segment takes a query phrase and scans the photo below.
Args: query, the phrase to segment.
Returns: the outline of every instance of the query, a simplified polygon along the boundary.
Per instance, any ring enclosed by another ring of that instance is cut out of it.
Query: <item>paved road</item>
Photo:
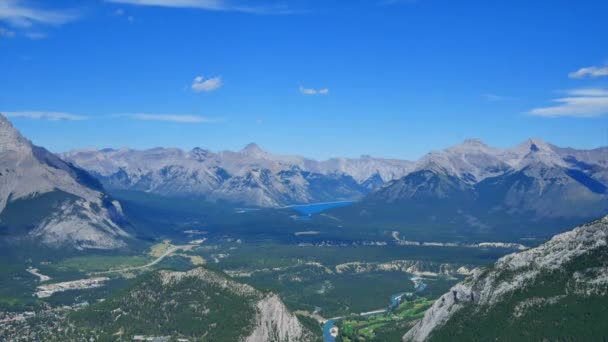
[[[104,274],[122,272],[128,271],[139,270],[148,268],[157,264],[161,261],[166,257],[172,254],[177,251],[182,249],[186,250],[195,247],[195,245],[186,245],[184,246],[174,246],[170,248],[157,258],[153,261],[147,264],[140,266],[133,266],[120,269],[104,271],[102,272],[94,272],[91,274]]]

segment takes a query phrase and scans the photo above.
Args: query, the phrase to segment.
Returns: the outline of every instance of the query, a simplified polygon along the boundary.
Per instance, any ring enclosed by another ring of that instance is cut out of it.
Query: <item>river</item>
[[[385,309],[376,310],[360,314],[363,316],[368,316],[384,312],[387,312],[398,306],[402,297],[412,293],[405,292],[394,294],[390,296],[390,305]],[[323,338],[324,342],[336,342],[336,340],[330,333],[336,322],[342,319],[342,317],[338,317],[327,320],[323,327]],[[428,285],[422,281],[422,278],[418,277],[413,277],[410,279],[414,282],[415,292],[419,293],[425,290]]]

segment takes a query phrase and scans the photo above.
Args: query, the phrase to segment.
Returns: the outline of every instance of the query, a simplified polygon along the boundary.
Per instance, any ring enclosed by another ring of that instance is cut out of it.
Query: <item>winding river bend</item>
[[[398,306],[400,301],[403,296],[410,293],[405,292],[394,294],[390,297],[391,302],[389,306],[385,309],[381,309],[359,314],[362,316],[368,316],[384,312],[387,312]],[[323,338],[324,342],[336,342],[336,338],[331,335],[331,331],[337,321],[343,319],[343,317],[337,317],[327,320],[323,327]],[[414,292],[419,293],[425,290],[428,285],[422,281],[422,278],[418,277],[414,277],[410,280],[413,280],[416,291]]]

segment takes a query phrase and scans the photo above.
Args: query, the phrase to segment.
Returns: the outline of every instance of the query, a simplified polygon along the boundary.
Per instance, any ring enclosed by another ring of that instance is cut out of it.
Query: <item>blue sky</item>
[[[398,0],[304,1],[154,0],[70,1],[0,0],[0,112],[4,112],[27,137],[55,152],[79,148],[175,146],[187,149],[198,146],[215,150],[238,149],[253,141],[270,151],[319,158],[368,155],[414,159],[431,150],[443,148],[473,136],[495,146],[512,146],[530,137],[538,137],[559,145],[586,148],[608,145],[608,33],[606,1],[482,1]]]

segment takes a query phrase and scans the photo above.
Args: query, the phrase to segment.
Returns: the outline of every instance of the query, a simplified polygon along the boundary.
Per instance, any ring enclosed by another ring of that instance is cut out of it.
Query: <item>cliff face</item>
[[[253,332],[244,340],[247,342],[255,342],[270,341],[283,342],[312,341],[313,337],[301,324],[296,317],[286,307],[277,295],[269,295],[256,303],[257,313]]]
[[[548,323],[544,318],[553,310],[563,310],[564,314],[576,315],[579,307],[594,295],[602,298],[608,291],[608,217],[578,227],[571,231],[558,235],[539,247],[505,256],[497,261],[493,266],[483,269],[476,269],[470,277],[453,287],[450,291],[439,298],[420,321],[404,336],[404,341],[423,341],[450,334],[474,334],[478,338],[501,338],[501,329],[517,330],[517,327],[525,326],[527,319],[537,320],[537,326],[541,327]],[[482,324],[490,319],[504,320],[502,324],[487,330]],[[551,336],[553,332],[541,328],[534,332],[521,332],[525,337],[527,333],[533,333],[537,336]],[[563,320],[556,325],[567,326],[573,322]],[[469,331],[462,327],[469,326]],[[588,308],[590,312],[596,309]]]

